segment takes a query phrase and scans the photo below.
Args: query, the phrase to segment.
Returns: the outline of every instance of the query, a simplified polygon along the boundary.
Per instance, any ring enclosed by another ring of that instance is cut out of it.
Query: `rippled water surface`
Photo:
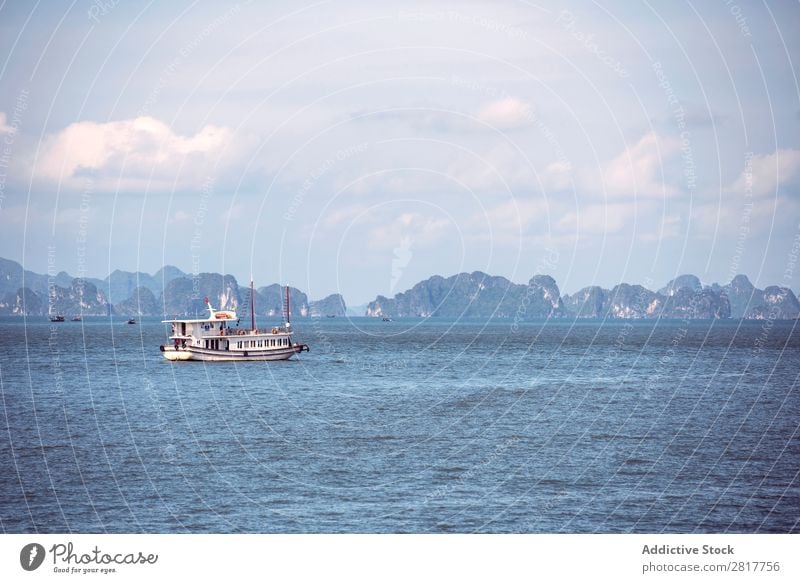
[[[157,350],[166,337],[164,327],[155,318],[134,326],[101,318],[52,325],[42,319],[0,319],[0,421],[0,524],[5,532],[791,532],[800,531],[800,394],[800,333],[795,322],[578,322],[530,323],[513,330],[510,322],[332,319],[296,323],[297,340],[311,344],[311,352],[287,363],[168,363]]]

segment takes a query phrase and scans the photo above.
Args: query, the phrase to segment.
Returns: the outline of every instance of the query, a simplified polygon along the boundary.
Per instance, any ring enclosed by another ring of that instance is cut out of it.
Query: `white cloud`
[[[0,112],[0,135],[8,134],[13,132],[14,130],[13,128],[7,125],[7,117],[4,112]]]
[[[538,188],[538,182],[533,170],[520,152],[510,145],[504,142],[493,147],[485,153],[479,153],[481,159],[477,159],[478,153],[472,156],[460,155],[448,166],[446,171],[447,175],[467,188],[479,191],[492,190],[498,192],[504,192],[518,188]]]
[[[507,97],[486,104],[478,113],[478,119],[498,129],[510,129],[524,126],[531,122],[531,106],[527,103],[519,99],[512,97]]]
[[[740,195],[749,193],[755,196],[764,196],[775,195],[781,187],[800,176],[800,150],[785,149],[766,155],[755,155],[735,182],[727,189]]]
[[[676,138],[659,136],[654,132],[648,132],[634,145],[627,148],[607,164],[603,171],[603,177],[605,181],[605,194],[610,197],[667,197],[676,194],[679,190],[674,186],[669,184],[664,169],[664,163],[679,150],[680,142]]]
[[[133,188],[168,189],[200,186],[208,173],[219,167],[232,141],[232,132],[226,128],[208,124],[191,136],[178,135],[166,124],[151,117],[139,117],[134,119],[102,123],[86,121],[74,123],[46,139],[41,157],[35,171],[38,177],[70,186],[82,185],[87,175],[91,175],[98,185],[126,189]]]
[[[556,161],[547,165],[542,173],[542,181],[547,191],[552,190],[561,191],[569,189],[574,185],[572,175],[573,169],[572,164],[566,161]]]
[[[546,229],[548,219],[553,217],[548,213],[553,211],[548,206],[547,201],[540,199],[510,199],[487,210],[485,216],[476,217],[475,223],[478,228],[485,227],[488,219],[488,225],[495,234],[511,234],[518,238],[519,234],[534,227]]]

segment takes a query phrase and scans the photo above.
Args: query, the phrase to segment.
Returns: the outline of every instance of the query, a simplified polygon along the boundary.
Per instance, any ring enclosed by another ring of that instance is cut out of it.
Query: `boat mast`
[[[285,309],[286,323],[287,329],[291,325],[290,319],[290,299],[289,288],[288,284],[285,288]]]
[[[255,332],[256,328],[255,327],[255,323],[254,300],[254,284],[251,278],[251,331]]]

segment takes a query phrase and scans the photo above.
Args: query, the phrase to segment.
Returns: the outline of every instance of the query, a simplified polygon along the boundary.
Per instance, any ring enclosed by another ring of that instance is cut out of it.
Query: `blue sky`
[[[142,3],[108,2],[4,2],[0,13],[0,254],[41,273],[49,267],[102,278],[112,269],[152,271],[171,263],[186,271],[214,271],[299,286],[315,298],[340,291],[352,305],[401,291],[431,275],[480,270],[524,283],[536,272],[554,275],[563,292],[624,281],[658,287],[679,273],[696,273],[704,282],[728,282],[734,273],[746,273],[755,283],[800,286],[792,258],[800,234],[800,92],[796,71],[800,9],[797,3],[660,3],[398,2]]]

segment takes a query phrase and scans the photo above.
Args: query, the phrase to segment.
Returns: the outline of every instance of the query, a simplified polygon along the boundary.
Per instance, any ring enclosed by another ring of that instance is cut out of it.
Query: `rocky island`
[[[506,278],[477,271],[446,277],[435,275],[390,298],[380,295],[366,306],[364,315],[377,318],[429,317],[533,320],[555,318],[606,319],[797,319],[800,315],[800,303],[789,287],[769,286],[762,290],[755,287],[745,275],[736,275],[730,283],[703,285],[698,277],[688,274],[677,277],[655,292],[637,284],[621,283],[610,289],[590,285],[574,293],[562,295],[555,280],[547,275],[535,275],[525,284],[514,283]],[[106,279],[74,278],[64,272],[46,276],[25,270],[16,262],[0,258],[0,315],[46,315],[50,312],[65,315],[182,316],[205,313],[204,297],[209,297],[216,308],[224,310],[238,308],[243,314],[250,301],[250,286],[240,286],[234,275],[213,273],[186,274],[174,266],[165,266],[152,275],[139,272],[114,271]],[[346,301],[339,293],[311,302],[302,290],[290,287],[292,318],[346,316]],[[257,315],[278,318],[283,314],[284,290],[279,284],[273,284],[255,289]]]

